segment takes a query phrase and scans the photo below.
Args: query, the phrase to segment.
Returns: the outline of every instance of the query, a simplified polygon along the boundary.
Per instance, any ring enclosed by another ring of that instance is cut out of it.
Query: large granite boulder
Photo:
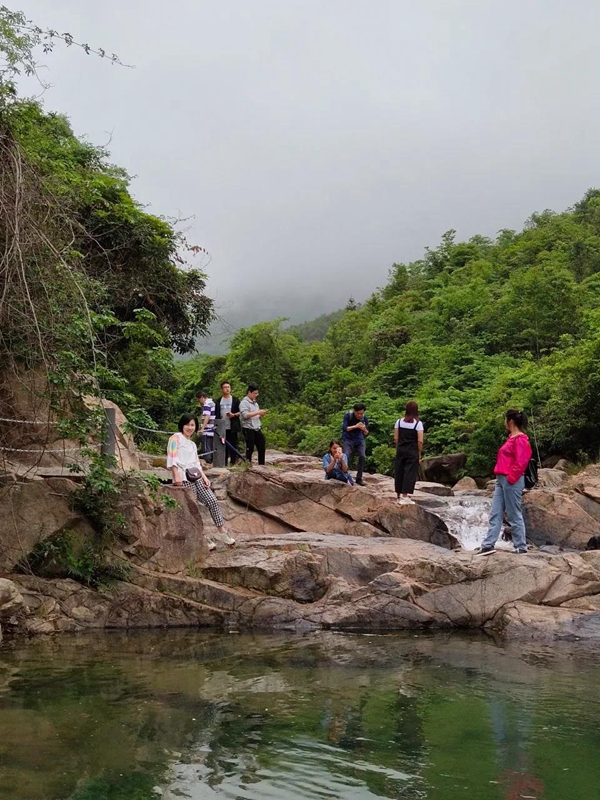
[[[94,535],[91,526],[81,513],[73,509],[73,493],[77,485],[67,478],[55,478],[44,481],[34,481],[23,483],[12,483],[0,489],[0,574],[12,571],[17,564],[25,559],[39,542],[67,531],[73,531],[83,534]]]
[[[460,452],[443,456],[437,456],[423,459],[422,464],[423,473],[427,481],[446,484],[451,486],[455,484],[466,465],[467,457],[465,453]]]
[[[258,467],[230,475],[227,487],[228,493],[234,500],[284,524],[293,530],[326,533],[340,533],[356,536],[392,536],[432,542],[446,548],[454,547],[457,543],[442,520],[417,505],[399,505],[394,501],[357,487],[352,487],[336,481],[315,480],[312,476],[302,473],[282,471],[268,467]]]
[[[561,489],[567,479],[567,474],[563,470],[555,469],[539,469],[538,474],[538,479],[535,489],[545,489],[551,491],[557,491]]]
[[[479,491],[478,485],[474,478],[466,476],[457,481],[452,488],[452,493],[461,492],[475,492]]]
[[[126,524],[122,551],[133,563],[164,572],[179,573],[207,552],[205,529],[213,527],[209,517],[207,523],[191,489],[182,487],[165,486],[153,498],[138,481],[131,484],[119,503],[119,511],[123,514]],[[173,508],[165,507],[163,498],[170,498],[176,501],[177,507]]]
[[[572,497],[562,493],[535,489],[525,494],[523,504],[528,540],[536,545],[557,545],[568,548],[583,550],[591,536],[600,534],[600,522],[588,513]]]

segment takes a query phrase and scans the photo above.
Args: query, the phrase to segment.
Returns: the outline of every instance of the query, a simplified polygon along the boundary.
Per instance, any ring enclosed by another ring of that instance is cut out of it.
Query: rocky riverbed
[[[462,547],[460,504],[489,503],[489,492],[422,484],[414,506],[397,505],[389,477],[370,475],[364,488],[323,481],[316,458],[271,453],[268,466],[239,471],[212,471],[213,485],[238,544],[208,553],[203,535],[213,529],[208,514],[197,506],[186,490],[167,486],[162,490],[179,500],[178,509],[166,510],[154,499],[133,489],[123,500],[122,510],[128,521],[126,534],[114,547],[114,556],[130,564],[130,578],[105,591],[95,591],[67,578],[18,573],[14,571],[40,539],[52,538],[67,529],[91,536],[89,522],[71,509],[72,480],[62,478],[9,484],[0,490],[0,619],[5,631],[31,634],[90,629],[177,626],[310,630],[318,628],[384,631],[408,629],[482,628],[514,637],[600,641],[600,551],[581,552],[589,536],[600,533],[600,468],[594,466],[576,476],[542,474],[541,487],[527,496],[526,510],[530,540],[541,547],[524,556],[504,553],[481,559]]]

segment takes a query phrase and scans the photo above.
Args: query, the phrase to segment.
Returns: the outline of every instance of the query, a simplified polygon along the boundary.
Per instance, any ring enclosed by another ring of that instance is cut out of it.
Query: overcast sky
[[[361,301],[384,282],[392,262],[415,260],[451,226],[463,237],[520,226],[531,212],[548,208],[563,210],[600,182],[600,116],[598,84],[600,8],[598,0],[273,0],[10,0],[40,25],[72,33],[76,38],[115,53],[136,69],[122,69],[62,46],[43,58],[52,87],[43,98],[47,109],[67,113],[76,133],[100,145],[109,139],[113,160],[133,174],[133,194],[156,214],[190,216],[190,240],[212,252],[209,289],[225,317],[234,322],[290,315],[296,322],[342,306],[350,295]]]

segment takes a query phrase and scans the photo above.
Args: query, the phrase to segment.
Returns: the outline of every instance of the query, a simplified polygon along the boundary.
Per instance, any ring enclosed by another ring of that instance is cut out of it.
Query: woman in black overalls
[[[409,496],[413,494],[417,478],[423,444],[424,432],[423,425],[418,416],[418,407],[416,402],[411,401],[407,403],[405,417],[397,420],[394,430],[394,441],[396,445],[395,470],[395,489],[399,502],[403,504],[413,504]]]

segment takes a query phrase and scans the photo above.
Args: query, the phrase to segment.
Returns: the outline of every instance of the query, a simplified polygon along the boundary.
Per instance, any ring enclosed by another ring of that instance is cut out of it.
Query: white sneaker
[[[411,499],[407,497],[400,497],[398,500],[399,503],[403,505],[415,505],[414,501]]]
[[[209,551],[212,551],[216,549],[216,543],[211,539],[207,537],[206,536],[207,547]]]
[[[227,531],[219,532],[218,530],[215,535],[218,540],[223,543],[229,546],[235,545],[236,541]]]

